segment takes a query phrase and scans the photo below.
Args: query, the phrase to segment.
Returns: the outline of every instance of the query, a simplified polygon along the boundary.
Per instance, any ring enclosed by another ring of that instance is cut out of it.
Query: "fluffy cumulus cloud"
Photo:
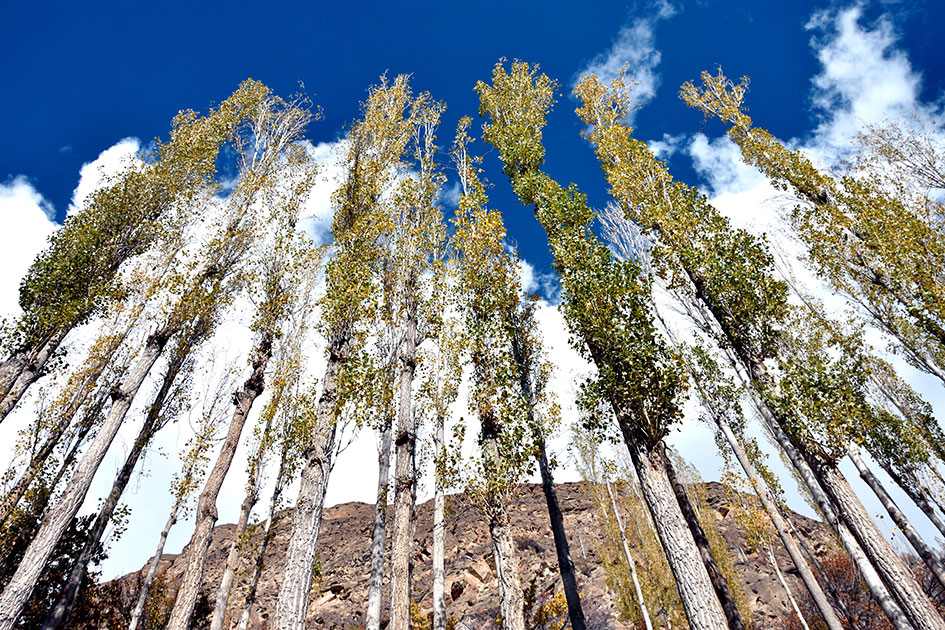
[[[809,134],[802,138],[786,139],[788,145],[804,152],[817,164],[826,168],[836,165],[849,150],[856,136],[866,125],[881,124],[887,120],[902,120],[908,125],[913,117],[932,119],[940,116],[940,104],[920,101],[921,75],[911,65],[905,52],[899,46],[896,32],[887,16],[868,23],[864,18],[861,5],[815,13],[805,27],[811,32],[811,46],[822,68],[811,80],[811,102],[815,123]],[[825,288],[803,263],[804,251],[784,217],[784,211],[794,206],[796,200],[786,193],[774,189],[759,171],[742,163],[739,149],[727,137],[711,138],[698,134],[690,141],[686,149],[712,203],[731,219],[735,225],[766,236],[781,269],[807,290],[823,298],[830,311],[840,313],[846,303]],[[903,375],[941,412],[945,405],[941,387],[893,356],[889,356]],[[855,470],[843,468],[871,513],[882,514],[882,509],[869,490],[859,482]],[[875,347],[882,351],[888,342],[873,330],[870,335]],[[914,520],[926,533],[935,534],[921,516]],[[787,473],[775,458],[773,465],[785,479]],[[792,506],[803,511],[803,502],[795,495]],[[903,497],[899,505],[911,505]],[[764,120],[756,120],[759,126],[765,126]]]
[[[4,270],[0,277],[0,317],[14,317],[19,314],[18,297],[19,282],[35,258],[45,246],[49,236],[57,226],[54,208],[33,186],[25,176],[19,176],[4,184],[0,184],[0,220],[4,228],[0,231],[0,264]]]
[[[813,79],[812,102],[819,111],[821,121],[815,132],[816,147],[835,153],[846,148],[851,140],[865,125],[879,123],[886,119],[904,119],[923,108],[917,99],[922,77],[912,68],[904,51],[897,49],[897,35],[889,20],[883,17],[873,24],[863,24],[862,8],[858,5],[838,12],[827,11],[815,13],[805,27],[813,33],[812,44],[823,69]]]
[[[595,74],[604,82],[611,82],[625,66],[629,76],[635,84],[632,91],[634,103],[637,107],[642,107],[654,97],[659,86],[660,80],[657,68],[661,60],[661,54],[655,43],[655,28],[658,22],[668,18],[675,14],[675,10],[671,4],[665,0],[660,0],[652,5],[647,17],[633,19],[622,27],[614,39],[609,49],[599,54],[578,73],[573,84],[577,84],[584,75]],[[632,123],[633,113],[631,112],[628,122]]]
[[[141,164],[138,154],[141,150],[140,141],[136,138],[125,138],[105,150],[94,160],[81,166],[80,179],[73,193],[67,214],[71,214],[81,208],[91,193],[107,183],[109,179],[128,168],[132,168]]]

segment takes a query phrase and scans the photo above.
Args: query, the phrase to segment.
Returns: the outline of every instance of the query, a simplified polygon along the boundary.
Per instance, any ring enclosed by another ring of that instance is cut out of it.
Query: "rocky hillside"
[[[367,594],[373,505],[349,502],[326,510],[319,540],[321,580],[312,599],[309,628],[357,628],[361,622]],[[466,505],[461,494],[448,498],[446,544],[446,589],[448,614],[459,621],[457,628],[488,628],[498,611],[498,589],[487,526],[474,509]],[[601,541],[590,498],[580,483],[560,484],[558,491],[590,627],[619,629],[632,627],[616,619],[613,600],[607,588],[605,574],[594,553]],[[526,586],[534,581],[540,598],[546,598],[560,591],[553,541],[540,485],[528,485],[510,511],[513,531],[520,551],[521,573]],[[772,567],[761,556],[744,554],[742,537],[724,505],[724,488],[716,483],[707,484],[708,499],[744,584],[759,629],[769,627],[787,613],[790,605]],[[282,563],[291,528],[291,511],[284,512],[277,526],[275,539],[271,544],[250,628],[266,628],[277,598]],[[414,550],[414,598],[425,613],[432,609],[431,581],[432,501],[418,506]],[[213,602],[235,526],[223,524],[214,530],[204,582],[204,594]],[[795,514],[795,522],[818,554],[829,552],[833,540],[825,525]],[[171,598],[185,565],[184,554],[163,556],[160,570],[164,586],[154,596]],[[122,600],[132,602],[145,570],[119,579]],[[244,558],[241,576],[231,600],[234,616],[242,600],[241,592],[249,578],[250,560]],[[803,589],[785,552],[778,548],[778,559],[793,589]]]

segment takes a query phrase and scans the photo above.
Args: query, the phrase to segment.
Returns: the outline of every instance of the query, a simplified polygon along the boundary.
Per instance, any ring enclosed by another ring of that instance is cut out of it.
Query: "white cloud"
[[[305,143],[309,154],[319,166],[315,184],[302,211],[301,226],[318,243],[323,243],[329,240],[330,235],[332,211],[331,195],[341,182],[344,174],[344,153],[347,145],[343,139],[339,141],[314,145],[307,141]]]
[[[455,181],[442,187],[438,196],[438,203],[444,206],[445,210],[448,212],[458,207],[462,191],[461,185],[459,181]]]
[[[937,117],[941,104],[920,102],[921,75],[913,69],[904,51],[897,47],[896,34],[889,19],[882,17],[872,24],[864,24],[861,6],[857,4],[850,8],[815,13],[806,27],[815,34],[810,42],[822,68],[811,80],[811,100],[818,122],[807,138],[786,140],[786,144],[807,154],[819,165],[829,167],[837,164],[849,150],[853,139],[866,125],[880,123],[888,119],[908,121],[915,114],[927,119]],[[707,185],[710,201],[737,226],[766,237],[778,258],[778,264],[791,273],[803,288],[824,300],[830,312],[838,313],[848,307],[843,299],[832,294],[803,263],[804,251],[783,214],[797,203],[793,197],[772,187],[756,169],[745,165],[736,146],[725,137],[710,139],[700,134],[686,147],[696,170]],[[941,416],[945,400],[940,384],[908,367],[897,356],[888,356],[903,376],[919,390]],[[859,480],[848,464],[844,464],[844,471],[871,514],[882,514],[882,509],[873,495]],[[937,534],[904,497],[897,497],[897,502],[906,509],[923,534],[933,537]],[[793,508],[809,512],[789,484],[785,484]],[[886,343],[876,331],[869,331],[869,339],[881,353]],[[772,464],[781,473],[784,467],[773,457]],[[889,520],[880,517],[879,522],[884,527]],[[900,491],[888,484],[893,494]]]
[[[20,313],[18,302],[18,289],[20,281],[38,254],[45,248],[48,238],[57,226],[54,220],[55,213],[53,207],[32,185],[25,176],[19,176],[5,184],[0,184],[0,218],[3,228],[0,232],[0,267],[4,270],[0,277],[0,316],[14,317]]]
[[[674,15],[676,11],[670,3],[664,0],[653,3],[650,16],[634,19],[621,28],[608,50],[598,55],[584,68],[577,73],[577,77],[573,83],[577,84],[584,75],[596,74],[602,82],[608,83],[618,76],[622,68],[626,65],[628,75],[635,83],[632,90],[633,102],[637,108],[642,107],[654,97],[659,86],[660,79],[656,69],[661,60],[661,52],[656,48],[654,30],[657,23]],[[634,114],[632,111],[628,117],[628,123],[632,124]]]
[[[868,27],[862,24],[862,6],[858,5],[837,12],[825,11],[815,13],[806,26],[814,35],[811,42],[823,69],[813,79],[812,101],[822,119],[815,131],[815,148],[821,154],[842,152],[849,146],[849,142],[865,125],[878,123],[887,118],[901,119],[910,116],[917,108],[921,75],[913,70],[905,52],[896,48],[897,38],[891,22],[884,16]]]
[[[90,194],[102,185],[106,184],[108,179],[125,169],[141,164],[138,154],[141,148],[138,138],[124,138],[114,145],[106,149],[93,161],[85,164],[81,168],[79,181],[74,191],[68,211],[70,215],[79,209],[85,202]]]
[[[647,145],[657,158],[661,160],[667,160],[683,147],[688,137],[684,134],[672,135],[664,132],[662,139],[648,141]]]

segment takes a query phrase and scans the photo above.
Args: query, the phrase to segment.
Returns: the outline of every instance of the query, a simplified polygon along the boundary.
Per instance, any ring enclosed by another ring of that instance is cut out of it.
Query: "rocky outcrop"
[[[367,596],[373,505],[349,502],[325,510],[319,542],[319,573],[311,601],[309,627],[346,629],[360,627]],[[498,589],[488,530],[480,515],[458,494],[447,499],[446,562],[447,613],[458,620],[457,629],[489,628],[498,611]],[[605,572],[597,560],[596,551],[602,541],[590,498],[581,483],[560,484],[557,489],[590,628],[631,628],[615,618],[613,597],[607,589]],[[549,598],[560,591],[553,540],[541,488],[537,485],[527,485],[508,512],[520,556],[521,574],[525,587],[534,582],[539,599]],[[707,498],[743,581],[758,627],[771,627],[789,611],[789,602],[773,570],[762,556],[745,553],[743,537],[725,506],[725,489],[718,483],[706,485]],[[279,515],[259,589],[258,599],[251,620],[251,628],[267,628],[280,586],[282,564],[291,528],[291,509]],[[432,500],[417,507],[413,557],[413,598],[424,613],[432,609],[431,578]],[[220,579],[235,525],[220,525],[214,530],[208,554],[202,592],[212,601]],[[819,555],[833,550],[832,535],[823,524],[795,514],[793,520]],[[164,555],[160,569],[166,586],[165,596],[171,597],[185,567],[186,548],[180,556]],[[249,557],[243,559],[231,602],[232,615],[237,615],[251,567]],[[791,586],[798,592],[803,588],[785,551],[778,547],[775,555]],[[133,601],[143,571],[119,579],[123,600]]]

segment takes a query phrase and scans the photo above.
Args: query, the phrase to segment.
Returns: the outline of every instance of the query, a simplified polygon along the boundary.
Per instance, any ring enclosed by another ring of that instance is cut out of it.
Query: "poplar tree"
[[[462,373],[462,336],[455,313],[454,272],[441,257],[433,272],[432,296],[426,305],[430,330],[427,334],[436,347],[428,347],[422,352],[419,363],[420,379],[418,390],[418,410],[433,426],[434,495],[431,560],[432,564],[432,592],[433,606],[431,630],[447,630],[445,593],[445,493],[449,483],[446,470],[448,458],[445,437],[445,427],[450,407],[458,395]]]
[[[125,293],[119,271],[125,262],[148,249],[161,235],[168,222],[180,208],[189,206],[211,182],[216,166],[217,154],[254,106],[256,84],[248,82],[203,118],[191,110],[182,111],[174,118],[168,144],[159,142],[153,155],[144,157],[144,165],[127,167],[104,186],[93,192],[83,206],[52,235],[48,248],[38,256],[21,283],[19,303],[24,313],[3,333],[6,356],[0,366],[0,422],[12,410],[31,384],[43,375],[66,336],[73,329],[122,299]]]
[[[517,365],[513,356],[513,341],[509,317],[518,308],[520,289],[515,265],[504,249],[505,230],[500,213],[485,207],[487,199],[472,162],[467,157],[469,119],[461,121],[454,149],[463,190],[454,222],[453,245],[458,254],[458,275],[459,307],[463,313],[464,335],[474,373],[469,405],[479,424],[479,454],[459,466],[466,494],[485,518],[489,528],[499,583],[502,626],[504,630],[525,630],[524,599],[518,566],[518,556],[509,527],[508,506],[518,490],[518,485],[531,471],[535,449],[528,413],[528,402],[519,382]]]
[[[541,135],[545,114],[554,102],[555,83],[526,64],[517,61],[508,74],[500,63],[494,68],[492,85],[477,83],[482,115],[491,117],[485,127],[485,139],[499,150],[505,171],[522,203],[534,205],[536,217],[546,231],[563,291],[562,309],[579,349],[597,366],[598,378],[586,388],[589,394],[611,405],[640,481],[642,491],[680,590],[681,598],[692,628],[725,628],[725,617],[671,489],[658,446],[671,426],[680,419],[685,377],[680,358],[661,340],[649,313],[648,285],[635,264],[616,261],[590,229],[594,214],[576,187],[564,188],[540,170],[544,156]]]
[[[15,574],[0,596],[0,629],[5,630],[12,627],[56,543],[83,502],[93,477],[124,420],[134,398],[170,340],[204,313],[219,313],[241,283],[240,264],[254,237],[255,217],[252,206],[260,181],[252,182],[253,174],[250,170],[224,205],[216,233],[201,250],[200,255],[176,274],[165,291],[173,298],[157,328],[151,333],[121,385],[112,394],[113,401],[105,419],[72,475],[58,504],[50,511],[29,547]],[[269,90],[260,83],[249,81],[236,94],[243,105],[240,111],[258,114],[270,96]],[[237,146],[245,149],[248,144],[238,141]],[[251,124],[243,133],[253,130]]]
[[[743,105],[748,79],[733,84],[720,70],[714,75],[703,71],[701,87],[687,81],[679,93],[687,104],[729,125],[728,137],[740,148],[744,162],[760,169],[776,187],[793,192],[802,201],[791,211],[791,223],[806,246],[809,259],[820,276],[860,306],[873,324],[896,340],[912,364],[945,382],[945,248],[945,235],[940,226],[941,204],[923,196],[917,200],[909,194],[908,169],[879,169],[876,156],[893,166],[907,164],[921,144],[904,140],[891,126],[886,134],[881,129],[865,136],[864,142],[876,150],[865,153],[862,171],[832,176],[817,168],[800,150],[789,149],[769,132],[754,126]],[[931,155],[931,167],[919,175],[934,186],[941,186],[941,167]]]
[[[326,293],[321,303],[320,331],[327,342],[327,359],[316,410],[303,451],[298,499],[296,503],[283,580],[276,606],[275,623],[284,630],[302,630],[305,625],[311,581],[316,558],[316,548],[326,486],[331,467],[338,411],[346,401],[338,394],[351,389],[344,383],[350,358],[363,346],[364,318],[369,317],[381,237],[386,229],[389,215],[384,207],[411,130],[404,118],[406,77],[399,77],[391,84],[383,77],[379,86],[371,89],[360,120],[348,133],[345,179],[333,196],[334,211],[332,256],[326,264]]]
[[[687,349],[684,355],[689,374],[706,419],[715,429],[722,442],[726,443],[736,456],[766,512],[771,519],[783,543],[828,627],[832,630],[841,630],[840,622],[805,559],[764,479],[775,480],[769,475],[759,474],[760,463],[756,464],[758,449],[752,441],[746,444],[743,432],[746,422],[741,407],[741,391],[721,369],[703,340],[696,339]],[[653,245],[642,233],[640,228],[627,219],[618,205],[610,203],[600,216],[604,234],[619,256],[640,261],[653,275],[652,258],[648,250]],[[654,300],[653,307],[664,333],[676,346],[683,347],[677,335],[662,316],[658,305]],[[728,453],[723,449],[723,456],[729,461]],[[693,314],[695,320],[699,320],[698,315]]]
[[[189,498],[199,486],[208,460],[207,453],[212,445],[218,419],[215,412],[219,410],[219,405],[212,405],[203,412],[195,434],[188,442],[188,446],[183,457],[183,465],[181,471],[175,475],[171,483],[170,489],[173,500],[168,519],[160,533],[158,543],[154,554],[148,564],[148,569],[140,586],[128,626],[128,630],[137,630],[142,622],[151,587],[155,580],[162,555],[170,531],[180,518],[186,516]],[[213,396],[213,403],[219,402],[219,396]]]
[[[583,630],[586,626],[562,515],[558,502],[546,446],[546,436],[550,434],[557,409],[548,398],[547,384],[551,367],[544,357],[534,315],[536,306],[534,298],[525,298],[517,276],[510,274],[506,280],[509,290],[518,297],[498,302],[495,316],[501,319],[521,393],[526,403],[527,424],[531,428],[535,457],[538,463],[561,576],[571,625],[574,630]],[[484,207],[487,201],[484,185],[478,177],[480,158],[469,155],[468,146],[472,141],[467,133],[473,121],[466,116],[460,122],[452,152],[452,157],[460,177],[465,204],[461,203],[456,220],[457,228],[468,230],[495,223],[494,235],[499,244],[492,244],[500,267],[517,266],[517,260],[500,249],[505,235],[501,214]],[[475,229],[469,239],[473,245],[481,247],[477,239],[486,238],[489,234],[479,235]],[[548,419],[542,418],[542,407],[550,411]]]
[[[394,431],[395,463],[391,544],[391,630],[408,630],[410,621],[410,595],[412,574],[410,564],[414,507],[416,491],[416,444],[420,414],[416,413],[413,403],[413,383],[416,373],[419,347],[430,331],[425,302],[427,298],[427,273],[432,270],[445,238],[445,228],[442,214],[437,204],[437,198],[444,179],[436,164],[436,132],[444,107],[425,92],[413,98],[405,82],[404,86],[409,108],[410,157],[408,164],[414,172],[405,176],[395,192],[390,208],[392,212],[390,249],[400,298],[394,311],[402,339],[398,354],[397,420]]]
[[[312,115],[307,101],[300,97],[290,102],[270,98],[255,121],[255,150],[248,165],[253,176],[253,185],[264,190],[259,203],[271,208],[267,228],[274,231],[273,242],[259,238],[260,248],[256,292],[258,301],[251,328],[256,338],[250,357],[250,375],[233,397],[233,415],[221,449],[198,498],[194,531],[189,544],[188,561],[168,625],[168,630],[187,630],[202,582],[207,551],[217,515],[216,500],[236,452],[246,420],[256,400],[263,392],[269,363],[292,301],[292,290],[299,285],[295,265],[310,266],[315,263],[305,243],[300,243],[296,230],[298,217],[313,184],[315,168],[300,141]]]
[[[821,339],[791,330],[786,284],[773,279],[771,257],[762,243],[744,231],[732,229],[725,218],[693,189],[673,180],[664,167],[622,122],[630,104],[621,78],[608,89],[590,76],[577,88],[584,105],[577,113],[591,126],[590,135],[614,195],[622,205],[625,213],[658,241],[654,251],[671,279],[671,287],[683,290],[701,314],[751,386],[764,421],[809,488],[821,512],[837,532],[889,617],[903,629],[910,623],[934,629],[945,625],[919,586],[877,528],[838,469],[837,462],[857,422],[850,414],[865,414],[855,383],[836,386],[831,379],[855,377],[840,360],[833,361]],[[773,377],[765,360],[777,360],[779,376],[791,371],[797,380]],[[797,356],[802,350],[818,369],[807,370]],[[896,598],[891,602],[882,585]]]

